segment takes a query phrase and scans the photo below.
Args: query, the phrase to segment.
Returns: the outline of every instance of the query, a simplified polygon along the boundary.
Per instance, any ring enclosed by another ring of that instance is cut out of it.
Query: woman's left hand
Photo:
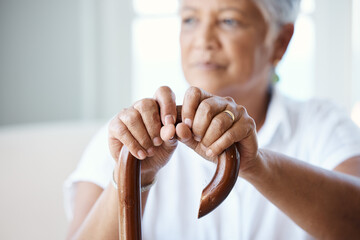
[[[240,173],[250,168],[254,165],[258,152],[258,148],[255,122],[248,114],[244,107],[236,104],[234,100],[230,97],[224,97],[214,96],[196,87],[190,87],[185,94],[182,110],[182,123],[178,124],[176,128],[176,134],[179,140],[194,150],[203,157],[211,161],[215,162],[218,155],[233,144],[235,144],[240,154]],[[224,111],[229,110],[234,116]]]

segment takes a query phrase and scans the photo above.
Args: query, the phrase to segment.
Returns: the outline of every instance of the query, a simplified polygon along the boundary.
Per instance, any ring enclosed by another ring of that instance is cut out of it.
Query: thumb
[[[194,150],[198,147],[199,143],[193,138],[192,133],[189,127],[184,123],[179,123],[176,127],[176,133],[177,137],[179,140],[180,141],[190,148]]]
[[[173,138],[163,142],[162,146],[166,153],[167,152],[168,154],[172,154],[176,147],[177,147],[178,141],[176,138]]]

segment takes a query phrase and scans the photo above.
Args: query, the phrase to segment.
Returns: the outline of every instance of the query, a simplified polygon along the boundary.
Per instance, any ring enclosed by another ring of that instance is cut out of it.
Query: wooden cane
[[[119,172],[117,182],[118,186],[119,204],[119,240],[141,240],[141,210],[141,181],[140,177],[141,161],[132,156],[126,147],[123,147],[119,158]],[[221,154],[220,154],[218,158],[216,171],[210,183],[206,186],[202,193],[198,215],[199,219],[214,210],[229,194],[236,182],[240,165],[240,157],[235,145],[232,145]],[[181,122],[181,106],[177,106],[177,123]]]

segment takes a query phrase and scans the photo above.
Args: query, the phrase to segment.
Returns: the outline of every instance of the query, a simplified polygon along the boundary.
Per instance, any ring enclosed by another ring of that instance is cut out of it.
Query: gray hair
[[[294,23],[298,15],[300,7],[300,0],[252,0],[259,8],[263,15],[263,16],[269,25],[269,30],[267,38],[267,42],[271,41],[275,36],[280,28],[282,26],[288,23]]]
[[[302,0],[253,0],[255,4],[259,7],[266,20],[270,23],[274,23],[278,25],[279,26],[289,23],[294,23],[297,17],[299,11],[300,5],[300,1]]]

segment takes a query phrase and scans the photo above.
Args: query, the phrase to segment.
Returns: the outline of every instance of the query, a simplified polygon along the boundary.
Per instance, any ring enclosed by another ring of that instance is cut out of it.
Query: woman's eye
[[[223,19],[219,22],[221,22],[221,24],[232,27],[235,27],[239,25],[239,22],[237,20],[233,19]]]
[[[182,20],[183,24],[188,24],[186,25],[194,24],[196,21],[196,19],[192,17],[188,17],[190,18],[185,18]]]

